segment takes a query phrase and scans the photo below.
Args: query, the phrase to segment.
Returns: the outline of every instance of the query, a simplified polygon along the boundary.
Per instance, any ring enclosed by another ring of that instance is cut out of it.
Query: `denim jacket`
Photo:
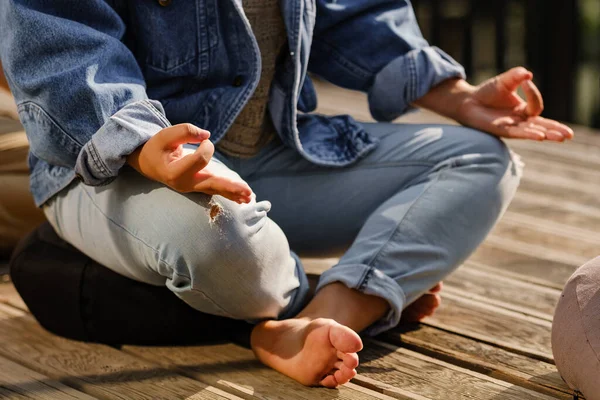
[[[212,142],[219,142],[257,86],[261,67],[260,52],[239,0],[0,0],[0,56],[30,143],[31,185],[36,204],[41,205],[77,177],[89,185],[103,185],[114,179],[130,153],[162,129],[176,123],[188,122],[210,131]],[[283,142],[314,163],[331,167],[349,165],[374,148],[377,143],[349,116],[326,117],[309,113],[316,108],[317,99],[307,71],[312,72],[339,86],[368,93],[371,114],[379,121],[389,121],[404,113],[413,101],[427,93],[431,87],[450,77],[464,77],[464,69],[444,52],[430,45],[423,39],[409,0],[280,0],[287,32],[287,45],[278,58],[275,78],[270,91],[269,111],[275,127]]]

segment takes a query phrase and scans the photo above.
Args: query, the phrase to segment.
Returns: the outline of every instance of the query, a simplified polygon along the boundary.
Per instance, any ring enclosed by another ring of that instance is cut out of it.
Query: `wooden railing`
[[[577,121],[575,110],[577,97],[577,70],[580,59],[580,44],[582,40],[600,40],[600,36],[595,38],[583,38],[581,32],[581,0],[412,0],[424,35],[432,43],[444,49],[464,65],[468,74],[476,80],[481,80],[516,65],[525,65],[535,73],[535,81],[545,97],[545,114],[553,118],[566,121],[600,125],[600,104],[596,110],[599,117],[594,121]],[[596,89],[599,83],[595,80]]]

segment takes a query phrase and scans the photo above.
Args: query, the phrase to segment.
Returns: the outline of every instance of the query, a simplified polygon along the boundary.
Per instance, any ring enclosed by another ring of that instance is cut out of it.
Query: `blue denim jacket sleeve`
[[[374,118],[380,121],[390,121],[407,111],[411,103],[423,96],[434,86],[449,78],[458,77],[465,78],[464,68],[443,51],[428,44],[420,32],[412,6],[409,0],[316,0],[317,8],[316,20],[309,69],[333,83],[346,88],[368,92],[370,111]]]
[[[1,0],[0,5],[0,56],[31,145],[31,152],[37,157],[51,164],[73,168],[87,185],[101,185],[107,183],[117,175],[127,156],[161,129],[170,125],[159,102],[147,99],[144,79],[134,56],[121,41],[125,31],[125,25],[117,12],[103,0],[87,0],[83,2],[64,0]]]

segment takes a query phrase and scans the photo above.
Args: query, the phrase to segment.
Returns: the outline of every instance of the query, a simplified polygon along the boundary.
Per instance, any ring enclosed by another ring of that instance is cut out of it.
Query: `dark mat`
[[[165,287],[158,287],[138,282],[124,277],[95,262],[61,239],[57,235],[48,223],[44,223],[21,242],[13,254],[10,264],[13,283],[34,316],[46,329],[56,334],[73,339],[115,345],[127,344],[148,345],[185,345],[217,340],[230,340],[248,347],[251,324],[202,313],[188,306]]]

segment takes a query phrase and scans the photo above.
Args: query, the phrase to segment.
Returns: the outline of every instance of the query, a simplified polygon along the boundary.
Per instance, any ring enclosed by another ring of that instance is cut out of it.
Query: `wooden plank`
[[[599,185],[590,185],[561,177],[549,177],[542,172],[532,170],[528,170],[523,176],[521,180],[520,188],[536,193],[540,196],[548,197],[560,201],[571,201],[593,207],[600,206],[600,201],[593,191]],[[592,168],[599,168],[597,167],[589,167]]]
[[[596,147],[574,141],[561,143],[553,142],[540,142],[521,140],[515,140],[508,142],[510,147],[522,156],[549,160],[547,162],[557,161],[568,164],[597,170],[600,165],[600,154]]]
[[[542,245],[535,243],[529,243],[520,240],[507,237],[506,233],[503,229],[500,234],[493,233],[488,236],[485,243],[490,244],[498,248],[505,249],[518,254],[528,255],[547,262],[556,262],[570,265],[574,267],[582,265],[590,259],[590,256],[582,256],[565,252],[547,245]],[[515,229],[519,229],[517,226]]]
[[[141,360],[108,346],[78,342],[58,337],[47,332],[29,315],[19,310],[0,303],[0,336],[2,340],[0,355],[48,377],[95,397],[107,399],[169,399],[173,398],[208,399],[238,399],[218,389]]]
[[[509,210],[502,216],[502,222],[506,225],[526,227],[530,229],[536,230],[546,236],[559,236],[563,238],[570,238],[586,246],[600,244],[600,230],[596,227],[589,229],[583,227],[566,225],[554,221],[550,219],[545,219]],[[562,247],[564,250],[570,252],[571,248]],[[576,251],[580,249],[572,248]]]
[[[488,265],[475,261],[473,256],[464,264],[474,267],[479,270],[487,271],[495,276],[500,276],[510,278],[519,281],[530,283],[544,287],[555,289],[561,291],[564,285],[547,280],[543,277],[531,276],[522,271],[517,268],[516,272],[512,271],[507,268],[500,265],[498,266]],[[536,271],[534,268],[534,272],[542,272],[538,269]]]
[[[124,351],[139,357],[161,365],[164,369],[173,370],[208,384],[226,390],[246,399],[266,399],[271,398],[297,400],[314,399],[381,399],[380,394],[372,391],[356,390],[351,387],[343,386],[336,391],[324,388],[312,388],[306,387],[275,371],[262,365],[254,356],[252,351],[233,344],[214,344],[216,345],[177,347],[155,347],[125,346]]]
[[[586,183],[588,187],[593,189],[598,188],[600,180],[600,171],[582,167],[552,159],[549,160],[546,156],[541,157],[529,156],[524,156],[525,164],[524,172],[526,176],[529,171],[536,171],[545,175],[545,182],[550,185],[553,185],[557,177],[571,182]]]
[[[425,324],[502,348],[507,350],[543,361],[553,363],[553,358],[551,348],[551,322],[495,306],[463,298],[446,292],[441,306],[434,315],[423,320]]]
[[[551,251],[546,253],[547,249],[537,246],[523,245],[517,241],[492,235],[472,254],[469,260],[479,265],[484,265],[495,269],[521,275],[525,280],[561,290],[568,279],[578,266],[582,265],[587,259],[575,255],[566,257],[562,252]]]
[[[95,398],[73,389],[61,383],[22,366],[3,357],[0,357],[0,398],[21,399],[55,399],[59,400],[64,399],[75,399],[90,400]]]
[[[358,398],[377,398],[380,394],[398,399],[454,399],[473,398],[473,393],[478,393],[478,398],[489,398],[502,395],[504,399],[544,399],[548,397],[466,370],[426,357],[414,352],[379,343],[369,343],[360,355],[362,360],[358,377],[353,380],[354,384],[363,386],[371,391],[357,390],[356,386],[348,385],[342,386],[337,392],[325,389],[304,387],[276,372],[260,365],[254,358],[251,351],[229,344],[178,348],[157,347],[126,347],[126,351],[154,362],[159,362],[166,368],[175,368],[179,371],[209,384],[236,391],[239,396],[247,399],[268,398],[303,399]]]
[[[600,233],[600,208],[592,206],[585,205],[578,202],[565,200],[563,199],[559,201],[555,198],[540,195],[522,188],[519,189],[508,210],[516,212],[540,219],[551,221],[555,223],[583,229],[594,233],[592,237],[597,237]]]
[[[446,278],[442,297],[447,293],[484,303],[495,305],[499,307],[546,320],[551,321],[561,293],[559,290],[521,281],[510,277],[497,275],[485,270],[481,270],[467,264],[461,267],[455,272]]]
[[[23,127],[18,120],[10,118],[6,118],[0,111],[0,133],[2,135],[23,130]],[[5,110],[12,108],[12,104],[8,104],[8,98],[3,96],[0,92],[0,109]]]
[[[574,262],[579,265],[598,255],[598,250],[600,243],[600,234],[584,229],[567,226],[511,212],[507,212],[491,233],[493,238],[497,237],[514,241],[520,243],[521,247],[538,246],[541,252],[551,255],[552,259],[563,260],[570,263]]]
[[[406,392],[419,394],[427,398],[444,400],[451,399],[501,399],[506,400],[515,399],[547,399],[554,398],[541,393],[532,391],[501,380],[430,357],[404,348],[400,348],[380,341],[370,340],[360,355],[362,362],[358,369],[359,375],[352,381],[358,384],[366,384],[370,387],[380,387],[383,392],[395,398],[394,388],[401,389]]]
[[[29,311],[26,305],[16,290],[12,283],[9,282],[7,283],[0,284],[0,303],[7,304],[24,311]]]
[[[440,360],[444,361],[551,396],[566,400],[572,400],[571,390],[564,382],[557,371],[554,365],[512,352],[468,338],[453,334],[431,327],[423,325],[415,325],[413,326],[401,326],[378,337],[378,339],[413,350]]]

